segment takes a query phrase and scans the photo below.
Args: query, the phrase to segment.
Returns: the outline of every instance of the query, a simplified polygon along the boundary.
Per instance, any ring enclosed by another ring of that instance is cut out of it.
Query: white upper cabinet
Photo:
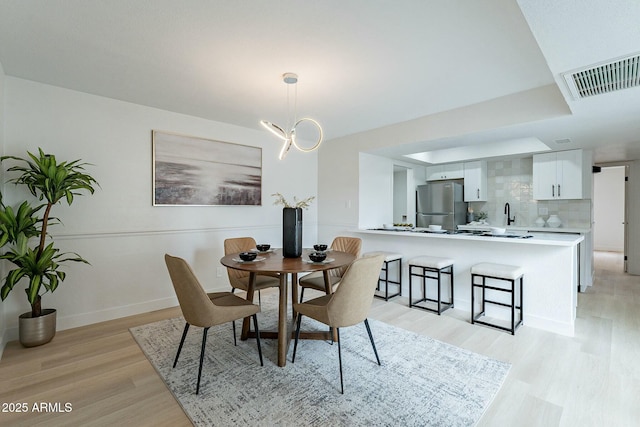
[[[562,199],[582,199],[591,197],[590,193],[591,165],[590,156],[582,149],[533,155],[533,198],[539,200]]]
[[[427,175],[427,181],[431,181],[451,179],[462,179],[464,176],[464,168],[462,163],[454,163],[450,164],[430,166],[426,167]]]
[[[464,202],[487,201],[487,161],[476,161],[464,163]]]

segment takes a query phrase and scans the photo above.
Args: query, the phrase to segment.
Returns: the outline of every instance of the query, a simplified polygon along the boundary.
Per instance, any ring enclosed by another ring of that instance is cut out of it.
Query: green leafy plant
[[[3,280],[0,296],[4,301],[18,283],[24,279],[29,281],[25,291],[32,310],[32,318],[42,315],[41,296],[47,292],[54,292],[67,275],[60,268],[68,261],[88,263],[84,258],[73,252],[62,253],[54,246],[54,242],[47,243],[49,225],[58,224],[57,218],[50,216],[52,207],[64,199],[69,206],[77,195],[83,194],[79,191],[86,191],[93,194],[98,183],[89,175],[84,172],[84,168],[87,164],[77,160],[69,162],[58,162],[54,155],[46,154],[39,148],[38,156],[28,152],[28,159],[12,156],[2,156],[0,161],[13,160],[20,162],[6,171],[20,174],[7,182],[19,185],[25,185],[31,194],[44,203],[34,207],[29,201],[23,201],[17,209],[5,205],[0,194],[0,247],[8,247],[0,258],[10,261],[15,267],[8,272]],[[37,238],[37,245],[30,246],[31,238]]]

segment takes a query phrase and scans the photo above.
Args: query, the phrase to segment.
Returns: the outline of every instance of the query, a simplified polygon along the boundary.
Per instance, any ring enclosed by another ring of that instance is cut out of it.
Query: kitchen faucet
[[[507,226],[508,226],[515,222],[515,213],[512,219],[510,216],[510,206],[508,202],[505,205],[504,213],[507,215]]]

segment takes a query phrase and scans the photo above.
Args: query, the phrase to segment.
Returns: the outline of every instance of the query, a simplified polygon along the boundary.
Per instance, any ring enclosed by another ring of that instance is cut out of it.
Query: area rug
[[[340,329],[345,387],[344,395],[340,393],[337,345],[328,341],[300,340],[295,363],[291,363],[293,340],[290,346],[286,367],[277,367],[276,340],[262,339],[264,366],[260,366],[255,338],[234,345],[230,323],[209,330],[199,396],[195,392],[202,332],[201,328],[191,327],[176,368],[171,368],[185,323],[181,317],[132,328],[130,332],[195,426],[472,426],[476,424],[499,390],[511,368],[509,364],[374,320],[369,321],[382,364],[377,364],[364,324]],[[260,330],[277,330],[277,294],[262,297],[262,311],[258,316]],[[304,317],[303,330],[326,330],[325,326]]]

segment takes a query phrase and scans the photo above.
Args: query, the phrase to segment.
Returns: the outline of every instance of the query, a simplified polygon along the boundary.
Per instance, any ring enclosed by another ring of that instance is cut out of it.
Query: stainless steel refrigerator
[[[450,181],[439,181],[431,182],[425,185],[417,186],[416,197],[416,227],[427,227],[430,225],[441,225],[443,229],[450,230],[455,230],[457,225],[466,224],[466,216],[468,204],[464,202],[462,181],[456,180]]]

